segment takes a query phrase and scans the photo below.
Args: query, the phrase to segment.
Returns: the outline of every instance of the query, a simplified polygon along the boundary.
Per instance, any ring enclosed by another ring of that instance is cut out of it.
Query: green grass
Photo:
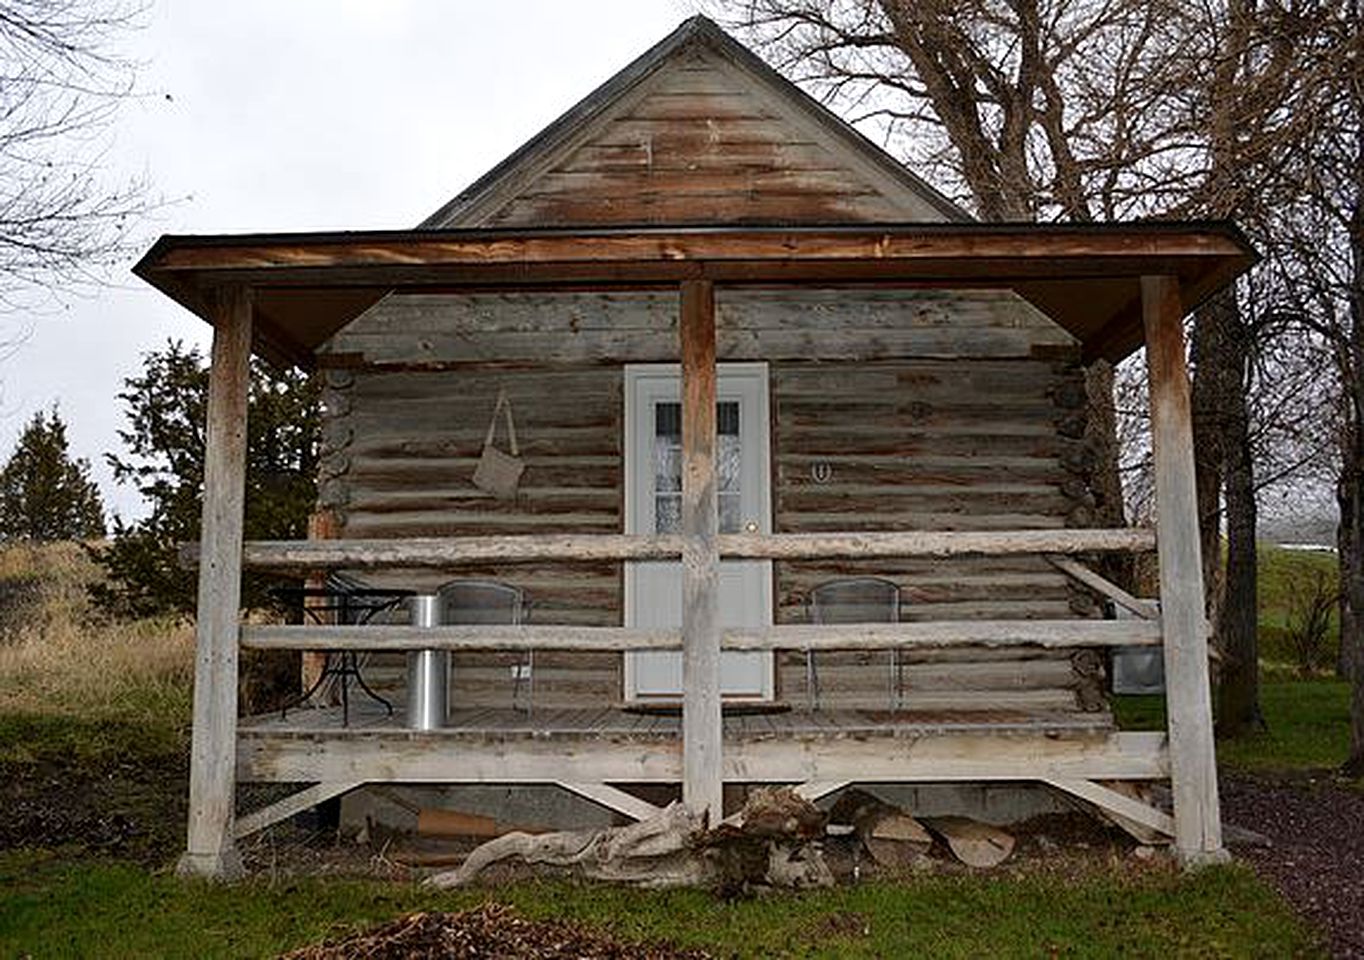
[[[1244,772],[1290,772],[1339,767],[1348,756],[1350,688],[1348,682],[1325,679],[1307,680],[1267,677],[1261,681],[1260,697],[1267,728],[1264,732],[1218,742],[1218,761],[1224,767]],[[1156,695],[1114,697],[1114,711],[1121,728],[1131,730],[1163,730],[1165,726],[1164,697]]]
[[[1094,869],[1093,875],[941,876],[729,903],[695,890],[652,892],[566,882],[517,884],[490,891],[441,892],[404,884],[319,879],[251,882],[228,887],[189,883],[114,863],[72,864],[34,854],[0,855],[0,956],[67,957],[261,957],[360,929],[416,909],[459,910],[495,897],[532,917],[563,917],[599,926],[627,939],[664,939],[737,957],[893,957],[1179,956],[1276,957],[1318,955],[1310,933],[1288,908],[1245,868],[1218,868],[1186,876],[1171,870]]]
[[[132,718],[113,713],[91,716],[75,716],[58,712],[37,712],[0,710],[0,762],[34,763],[55,760],[66,762],[115,760],[130,763],[159,760],[184,753],[188,742],[188,708],[177,699],[158,714],[148,712],[144,703],[131,710]]]
[[[1271,664],[1297,667],[1296,656],[1286,638],[1295,605],[1318,577],[1322,577],[1330,590],[1335,591],[1338,583],[1337,557],[1332,553],[1287,550],[1267,544],[1260,544],[1257,553],[1258,625],[1258,637],[1261,659]],[[1334,664],[1339,645],[1339,622],[1333,616],[1327,641],[1326,664]]]
[[[1233,769],[1262,772],[1338,767],[1347,759],[1349,747],[1349,684],[1343,681],[1317,680],[1313,681],[1265,681],[1261,688],[1261,704],[1267,727],[1263,732],[1222,742],[1218,747],[1220,761]]]

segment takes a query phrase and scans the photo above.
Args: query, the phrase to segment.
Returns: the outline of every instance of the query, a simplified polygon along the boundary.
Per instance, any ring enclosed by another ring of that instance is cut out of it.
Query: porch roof
[[[1085,359],[1121,360],[1143,344],[1140,279],[1144,275],[1178,276],[1185,313],[1233,280],[1257,260],[1256,251],[1233,223],[1215,221],[1093,224],[937,223],[806,226],[548,228],[540,229],[441,229],[229,235],[164,235],[134,267],[134,273],[210,323],[214,288],[243,285],[254,288],[255,351],[277,362],[311,366],[316,350],[350,321],[387,294],[489,289],[665,287],[696,277],[733,285],[985,287],[1013,289],[1073,335],[1082,343]]]

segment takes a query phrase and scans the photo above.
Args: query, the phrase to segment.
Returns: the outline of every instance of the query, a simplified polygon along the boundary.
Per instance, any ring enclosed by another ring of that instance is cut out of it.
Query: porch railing
[[[1070,556],[1101,552],[1148,552],[1155,549],[1154,532],[1145,529],[975,532],[783,534],[720,535],[715,539],[722,559],[849,559],[1044,554],[1061,570],[1137,609],[1141,616],[1131,620],[999,620],[914,622],[891,624],[786,625],[721,632],[721,649],[742,651],[917,648],[963,646],[1035,646],[1051,648],[1159,645],[1162,627],[1154,613]],[[243,549],[245,567],[300,572],[335,568],[386,569],[443,567],[478,562],[645,560],[676,560],[682,555],[682,536],[567,535],[353,540],[250,542]],[[683,650],[682,629],[554,626],[386,626],[383,630],[345,625],[243,625],[240,636],[243,648],[264,649],[399,651],[421,649],[510,651],[530,649],[563,650]]]

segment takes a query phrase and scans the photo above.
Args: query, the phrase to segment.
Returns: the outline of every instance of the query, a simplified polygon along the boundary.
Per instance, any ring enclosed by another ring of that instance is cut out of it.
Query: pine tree
[[[70,458],[65,426],[55,406],[48,414],[36,413],[21,435],[16,449],[0,473],[0,539],[44,541],[98,539],[105,535],[104,510],[97,487],[90,478],[88,460]]]
[[[134,485],[149,506],[149,514],[130,525],[116,520],[110,543],[93,554],[106,573],[106,582],[92,586],[91,593],[100,607],[119,616],[147,616],[195,610],[197,573],[179,564],[179,544],[200,538],[208,376],[207,362],[199,350],[173,341],[162,350],[145,354],[142,374],[125,379],[125,390],[117,396],[124,403],[128,427],[119,433],[127,452],[107,457],[117,482]],[[299,539],[307,533],[307,519],[314,506],[320,420],[317,385],[305,373],[274,370],[260,360],[253,360],[249,405],[245,519],[246,539]],[[247,575],[242,586],[246,606],[268,604],[268,578]]]

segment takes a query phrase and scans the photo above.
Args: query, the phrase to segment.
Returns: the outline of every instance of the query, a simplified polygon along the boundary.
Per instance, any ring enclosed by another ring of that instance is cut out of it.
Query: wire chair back
[[[466,625],[521,625],[526,621],[529,605],[523,590],[509,584],[490,580],[463,579],[447,582],[437,592],[441,624]],[[512,708],[520,709],[521,695],[524,684],[526,694],[524,710],[529,717],[533,711],[535,692],[535,650],[527,650],[513,670]]]
[[[809,622],[817,624],[893,623],[899,622],[901,597],[899,585],[887,579],[876,577],[856,577],[826,581],[811,590],[808,597]],[[807,697],[811,711],[819,709],[820,693],[816,656],[813,650],[806,650]],[[900,706],[901,668],[898,648],[891,648],[890,702],[892,711]]]

